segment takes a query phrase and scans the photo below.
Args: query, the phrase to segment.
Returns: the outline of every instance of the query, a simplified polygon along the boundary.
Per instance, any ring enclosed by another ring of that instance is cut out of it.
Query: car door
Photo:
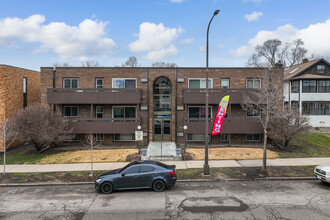
[[[141,165],[140,171],[140,175],[138,176],[139,182],[140,187],[151,187],[154,179],[155,173],[156,168],[154,166],[148,165]]]
[[[138,186],[138,177],[140,170],[140,165],[136,165],[129,167],[122,172],[121,175],[120,180],[118,184],[118,188],[120,189],[125,188],[132,188],[136,187],[137,184]]]

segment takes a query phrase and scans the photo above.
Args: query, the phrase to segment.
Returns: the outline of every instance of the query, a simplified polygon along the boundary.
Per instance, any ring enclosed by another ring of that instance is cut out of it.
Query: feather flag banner
[[[223,121],[223,120],[225,116],[229,101],[230,96],[229,95],[225,95],[220,102],[217,112],[214,122],[213,128],[212,131],[212,135],[216,135],[220,133],[222,127]]]

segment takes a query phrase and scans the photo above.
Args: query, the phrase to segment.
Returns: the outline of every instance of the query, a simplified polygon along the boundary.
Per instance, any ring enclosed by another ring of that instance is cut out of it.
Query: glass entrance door
[[[169,119],[154,119],[154,141],[170,141],[171,139],[171,120]]]

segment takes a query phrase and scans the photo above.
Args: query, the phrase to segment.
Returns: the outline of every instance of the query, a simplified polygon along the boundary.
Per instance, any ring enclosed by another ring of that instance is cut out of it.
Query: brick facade
[[[79,116],[76,120],[83,119],[95,118],[95,105],[104,105],[104,114],[106,119],[112,118],[112,107],[120,105],[127,106],[136,106],[137,112],[137,117],[141,119],[140,123],[142,130],[145,134],[143,142],[127,141],[114,141],[114,133],[109,133],[105,134],[104,146],[117,147],[143,145],[147,145],[150,141],[154,141],[154,104],[153,85],[156,79],[163,76],[168,78],[172,85],[171,108],[171,134],[170,141],[176,142],[179,145],[183,145],[185,138],[183,128],[188,117],[188,108],[191,106],[201,106],[205,105],[205,101],[198,104],[186,104],[185,99],[184,90],[188,88],[189,79],[198,79],[205,78],[205,68],[122,68],[100,67],[96,68],[76,67],[59,67],[54,72],[52,67],[41,67],[41,102],[49,105],[59,111],[63,111],[63,106],[71,104],[64,104],[53,102],[47,99],[47,89],[52,88],[63,88],[63,79],[68,78],[79,78],[79,83],[77,91],[73,91],[83,95],[85,91],[79,89],[95,88],[95,78],[104,78],[104,88],[113,88],[112,81],[115,78],[132,78],[136,79],[136,88],[141,89],[141,99],[134,104],[126,105],[123,99],[123,104],[115,104],[111,103],[97,104],[93,103],[87,104],[76,104],[73,106],[79,106]],[[221,79],[229,79],[230,89],[246,89],[247,79],[263,79],[263,73],[267,70],[260,68],[210,68],[209,73],[209,77],[212,81],[214,89],[221,89]],[[220,141],[219,135],[213,136],[210,145],[219,145],[224,146],[240,144],[252,145],[261,144],[261,142],[247,142],[245,133],[235,133],[229,133],[229,139],[228,143]],[[230,103],[228,110],[228,115],[229,119],[239,120],[246,118],[246,112],[242,110],[240,103]],[[283,69],[276,69],[272,78],[279,86],[282,90]],[[217,110],[218,104],[211,104],[213,119]],[[187,141],[189,146],[203,145],[203,142]],[[53,93],[63,97],[65,92],[64,90],[59,90]],[[71,142],[72,146],[79,143]],[[79,134],[81,140],[84,134]],[[198,125],[203,127],[203,123]]]
[[[29,70],[5,65],[0,65],[0,124],[4,118],[8,118],[13,117],[16,111],[23,109],[23,78],[27,78],[27,105],[35,103],[40,102],[40,73],[36,71]],[[0,143],[1,149],[3,145],[2,141]]]

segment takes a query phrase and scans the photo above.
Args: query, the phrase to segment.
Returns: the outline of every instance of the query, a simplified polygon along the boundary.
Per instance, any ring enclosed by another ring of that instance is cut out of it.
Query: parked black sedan
[[[109,194],[116,190],[134,189],[138,189],[151,188],[156,192],[160,192],[164,190],[168,187],[172,186],[176,183],[177,177],[175,170],[176,165],[167,165],[163,163],[155,161],[139,161],[137,162],[133,162],[120,169],[113,170],[102,174],[97,178],[95,182],[95,186],[96,190],[102,193]]]

